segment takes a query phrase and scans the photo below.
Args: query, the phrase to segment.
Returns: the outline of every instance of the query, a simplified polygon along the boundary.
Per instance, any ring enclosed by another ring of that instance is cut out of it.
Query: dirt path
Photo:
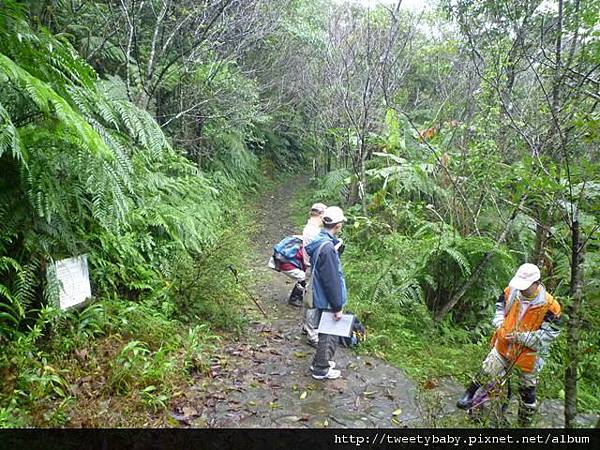
[[[271,252],[272,245],[285,235],[302,231],[293,229],[289,201],[294,195],[290,186],[298,183],[288,183],[262,198],[257,219],[259,228],[255,242],[254,276],[256,281],[254,290],[270,317],[253,322],[239,342],[225,342],[217,358],[212,361],[211,378],[198,378],[186,395],[186,401],[175,408],[171,414],[182,426],[201,427],[363,427],[441,426],[453,424],[452,417],[457,417],[454,403],[463,388],[452,381],[443,382],[441,387],[430,390],[421,390],[403,371],[376,358],[361,356],[350,350],[338,348],[335,359],[343,377],[337,380],[318,381],[311,378],[309,368],[314,349],[306,344],[301,332],[301,310],[287,305],[286,299],[293,285],[286,277],[267,268],[266,264]],[[559,426],[562,411],[549,409],[543,424]],[[279,212],[274,220],[271,214],[272,210]]]
[[[318,381],[311,378],[309,368],[314,349],[306,344],[301,332],[301,311],[285,302],[293,284],[284,276],[269,269],[266,265],[273,244],[287,234],[302,232],[293,229],[289,205],[293,192],[289,185],[284,185],[262,199],[258,214],[259,228],[257,236],[254,266],[256,283],[254,290],[270,316],[269,320],[262,319],[252,323],[242,339],[224,345],[221,356],[213,361],[213,378],[198,380],[187,397],[187,405],[178,407],[171,415],[185,425],[196,427],[367,427],[416,426],[424,422],[415,399],[417,391],[415,384],[400,370],[372,357],[361,357],[346,349],[338,349],[335,359],[342,372],[342,378],[337,380]],[[278,211],[278,217],[273,221],[271,211]]]

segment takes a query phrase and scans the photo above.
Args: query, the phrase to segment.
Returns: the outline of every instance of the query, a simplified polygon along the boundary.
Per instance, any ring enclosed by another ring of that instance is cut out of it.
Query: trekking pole
[[[238,275],[238,273],[236,269],[233,265],[229,265],[228,267],[230,271],[231,271],[235,278],[237,283],[241,285],[245,293],[251,298],[263,315],[267,318],[267,314],[263,308],[253,294],[251,293],[246,284],[241,281]]]

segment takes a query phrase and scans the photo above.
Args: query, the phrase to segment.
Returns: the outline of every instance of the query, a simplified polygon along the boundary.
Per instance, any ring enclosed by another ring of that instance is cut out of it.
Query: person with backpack
[[[321,231],[323,225],[322,218],[327,206],[322,203],[316,203],[311,206],[309,213],[309,217],[303,231],[303,246],[305,250],[307,245],[317,237]],[[304,303],[305,310],[304,313],[304,319],[302,327],[307,336],[307,343],[312,346],[316,347],[318,343],[318,334],[316,330],[316,319],[317,311],[312,304],[312,300],[309,296],[305,296],[306,301]],[[306,251],[303,251],[305,266],[310,266],[309,256]]]
[[[306,286],[306,272],[307,266],[305,262],[304,251],[302,243],[302,236],[294,235],[285,238],[273,247],[273,255],[269,261],[268,266],[273,269],[283,273],[296,282],[292,290],[288,299],[288,304],[298,307],[302,307]]]
[[[333,205],[325,209],[323,216],[323,228],[316,238],[307,245],[306,250],[310,258],[312,273],[313,307],[317,309],[318,322],[324,311],[333,312],[335,320],[340,320],[342,316],[342,310],[347,301],[347,293],[345,280],[340,261],[340,248],[341,242],[337,236],[340,232],[346,219],[341,208]],[[335,364],[332,360],[338,340],[338,336],[319,333],[317,349],[313,358],[311,367],[312,377],[319,380],[340,378],[341,374],[340,370],[335,369]]]
[[[544,363],[543,354],[547,352],[550,345],[558,336],[561,319],[561,306],[546,290],[540,280],[540,270],[536,265],[527,263],[520,266],[509,285],[499,297],[496,304],[496,311],[493,321],[496,330],[492,339],[492,348],[483,363],[480,373],[457,402],[457,407],[463,409],[471,409],[474,395],[483,384],[485,379],[500,380],[508,375],[515,368],[519,375],[519,391],[520,397],[518,417],[520,426],[529,426],[537,408],[536,389],[538,375]]]

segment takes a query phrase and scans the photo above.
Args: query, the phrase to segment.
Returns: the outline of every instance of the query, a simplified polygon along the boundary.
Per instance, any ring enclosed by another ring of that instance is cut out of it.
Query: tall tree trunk
[[[540,268],[543,264],[545,256],[545,249],[548,236],[547,228],[546,228],[544,223],[542,223],[543,218],[539,217],[536,226],[536,230],[534,250],[532,257],[532,262]]]
[[[579,360],[578,342],[580,334],[580,310],[582,302],[583,272],[583,268],[584,252],[582,238],[580,232],[577,212],[576,211],[571,226],[572,239],[571,252],[571,270],[570,289],[569,294],[571,299],[571,303],[566,310],[569,319],[567,326],[567,366],[565,372],[565,406],[564,410],[565,418],[565,428],[573,428],[575,425],[575,420],[577,412],[577,376]]]
[[[367,182],[368,184],[366,173],[366,163],[369,157],[368,153],[369,147],[367,141],[367,132],[366,127],[361,133],[360,141],[359,164],[359,173],[356,175],[359,175],[359,194],[361,202],[362,212],[363,216],[366,217],[368,216],[367,209]]]
[[[365,165],[365,161],[363,157],[361,157],[360,166],[360,174],[359,191],[359,195],[361,199],[362,212],[364,217],[367,217],[367,202],[366,193],[367,181]]]
[[[155,100],[155,118],[158,123],[161,127],[164,125],[165,121],[164,113],[163,108],[164,106],[163,101],[163,97],[162,92],[158,91]]]
[[[327,174],[331,172],[331,168],[332,154],[335,150],[336,140],[335,142],[335,137],[331,134],[330,140],[330,144],[331,145],[327,146],[327,150],[326,171]]]
[[[348,206],[352,206],[356,204],[358,200],[359,195],[358,192],[358,180],[354,179],[353,178],[349,187],[347,200]]]
[[[555,62],[556,66],[552,86],[552,113],[554,117],[558,117],[560,105],[560,91],[562,75],[561,65],[562,63],[562,39],[563,17],[563,0],[558,0],[558,10],[557,33],[555,47]]]

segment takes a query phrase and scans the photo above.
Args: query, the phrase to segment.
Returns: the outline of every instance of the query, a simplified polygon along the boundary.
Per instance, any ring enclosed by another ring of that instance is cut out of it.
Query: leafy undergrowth
[[[368,327],[368,337],[363,348],[367,351],[385,359],[404,369],[408,374],[419,381],[454,377],[464,381],[476,368],[486,350],[486,337],[480,335],[475,340],[468,331],[446,323],[435,325],[423,303],[404,301],[399,298],[391,298],[372,289],[365,289],[365,286],[372,286],[375,271],[364,271],[364,267],[377,267],[377,262],[370,259],[377,256],[366,254],[349,243],[343,256],[350,295],[348,309],[353,311]]]
[[[477,374],[490,348],[492,329],[490,320],[481,320],[475,325],[453,323],[450,316],[440,323],[434,323],[429,312],[423,303],[403,299],[376,292],[369,288],[374,285],[375,274],[380,274],[377,269],[377,255],[365,251],[349,243],[343,257],[350,296],[348,309],[353,311],[367,327],[368,333],[366,342],[361,351],[372,354],[388,361],[404,370],[425,388],[442,383],[448,378],[452,378],[465,385]],[[564,399],[563,381],[564,375],[564,357],[566,346],[566,333],[563,332],[551,349],[539,378],[538,393],[540,398],[555,398]],[[581,370],[582,374],[578,388],[578,406],[580,411],[596,411],[599,405],[595,366],[599,359],[589,351],[582,357]],[[371,269],[365,272],[365,266]]]
[[[36,351],[21,365],[27,367],[15,377],[16,369],[13,365],[11,383],[5,386],[12,391],[13,408],[5,408],[3,412],[3,426],[64,426],[87,427],[112,426],[165,426],[163,412],[169,400],[185,382],[188,372],[194,370],[202,371],[207,365],[213,345],[218,338],[205,326],[188,327],[187,334],[182,333],[183,327],[145,310],[143,305],[137,305],[133,308],[119,304],[120,320],[133,319],[146,326],[148,332],[140,335],[112,332],[103,337],[82,342],[70,351],[66,351],[64,342],[69,336],[51,343],[54,348]],[[96,307],[96,314],[102,309]]]
[[[242,281],[245,276],[249,234],[252,230],[248,215],[240,214],[224,232],[218,244],[196,261],[192,267],[182,267],[169,295],[155,295],[138,302],[116,298],[101,298],[82,310],[65,313],[52,308],[45,308],[28,332],[21,333],[17,339],[7,344],[0,355],[0,427],[52,427],[63,426],[86,427],[140,427],[173,425],[165,411],[182,394],[193,375],[207,373],[219,341],[238,334],[252,313],[244,311],[247,299],[230,269],[236,268]]]

